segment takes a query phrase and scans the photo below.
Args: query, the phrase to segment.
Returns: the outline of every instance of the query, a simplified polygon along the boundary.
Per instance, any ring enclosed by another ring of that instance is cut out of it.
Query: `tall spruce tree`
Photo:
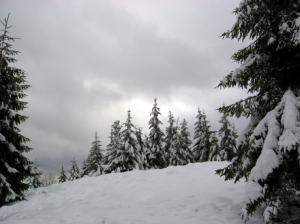
[[[65,173],[63,165],[62,164],[60,175],[58,178],[58,182],[61,183],[66,182],[67,181],[67,177]]]
[[[0,23],[4,26],[2,35],[0,37],[0,118],[0,188],[0,207],[12,202],[25,199],[24,191],[28,189],[29,185],[25,180],[33,176],[35,172],[31,172],[32,164],[23,154],[33,150],[25,144],[31,140],[21,135],[18,126],[20,123],[26,121],[27,117],[20,114],[20,111],[26,108],[27,103],[21,100],[27,95],[23,93],[31,86],[26,84],[26,75],[25,71],[14,67],[10,67],[10,64],[18,61],[12,57],[20,53],[20,52],[10,49],[13,47],[9,42],[16,39],[8,36],[8,29],[12,26],[8,26],[9,15]]]
[[[239,117],[243,116],[251,118],[248,124],[237,140],[238,152],[228,167],[216,171],[220,175],[225,176],[225,180],[234,179],[235,183],[244,177],[247,181],[246,188],[246,204],[243,210],[243,217],[247,219],[262,205],[264,210],[263,214],[265,223],[275,221],[281,223],[300,223],[288,206],[295,202],[299,208],[299,200],[296,193],[300,191],[300,157],[299,153],[300,137],[300,106],[299,102],[300,86],[300,78],[299,74],[300,68],[300,15],[300,0],[288,0],[284,1],[276,0],[249,0],[241,2],[234,12],[237,16],[237,20],[232,29],[222,34],[223,38],[236,38],[243,41],[247,37],[253,40],[251,44],[235,53],[231,58],[236,62],[241,63],[240,67],[226,76],[219,84],[218,88],[226,88],[238,86],[247,89],[250,96],[231,105],[219,108],[220,112]]]
[[[143,151],[144,157],[144,170],[146,170],[150,168],[149,162],[150,154],[151,156],[150,151],[150,146],[149,137],[146,135],[144,135],[143,145],[144,145]]]
[[[166,132],[166,136],[164,140],[165,142],[165,146],[166,160],[169,161],[170,159],[170,149],[171,145],[173,142],[175,138],[175,134],[177,133],[177,127],[175,126],[175,122],[176,122],[172,113],[169,110],[169,117],[168,121],[169,125],[166,129],[165,134]]]
[[[132,118],[130,114],[131,110],[128,110],[128,116],[126,121],[123,125],[124,129],[121,133],[121,138],[122,144],[119,150],[117,150],[113,157],[111,157],[112,162],[109,164],[105,171],[108,172],[121,172],[130,171],[136,169],[143,169],[143,165],[141,155],[137,147],[137,141],[135,135],[135,127],[132,123],[131,120]]]
[[[152,116],[149,122],[149,127],[150,131],[149,138],[150,147],[149,149],[150,153],[149,160],[149,164],[150,168],[159,169],[166,167],[168,164],[166,160],[168,158],[164,149],[164,134],[160,128],[159,125],[163,123],[159,120],[158,116],[161,115],[160,110],[157,105],[156,98],[154,100],[154,105],[151,112],[150,117],[152,114]]]
[[[79,179],[80,177],[80,172],[76,161],[74,157],[71,162],[71,166],[69,170],[69,175],[68,180],[71,181],[76,180],[74,179]]]
[[[184,118],[183,121],[180,125],[181,125],[180,130],[181,143],[181,147],[185,153],[185,156],[188,163],[190,163],[194,161],[194,157],[191,150],[192,140],[190,138],[190,133],[188,127],[187,121]]]
[[[220,121],[219,122],[221,123],[221,127],[218,133],[218,134],[220,138],[220,144],[219,144],[222,157],[227,161],[231,161],[232,157],[233,158],[237,151],[236,148],[236,140],[238,136],[235,129],[228,119],[227,120],[227,116],[224,112],[223,114]]]
[[[104,169],[101,165],[102,165],[103,161],[102,161],[104,156],[103,154],[104,150],[101,147],[101,142],[98,136],[96,131],[95,134],[95,138],[93,142],[92,141],[92,146],[89,152],[89,154],[86,160],[84,161],[83,166],[83,174],[86,175],[93,176],[97,176],[102,174]]]
[[[142,128],[137,126],[136,129],[135,134],[137,142],[137,149],[139,153],[141,156],[141,164],[143,169],[146,168],[147,170],[148,162],[147,164],[147,159],[145,151],[145,149],[146,151],[145,146],[146,148],[145,143],[142,137],[143,136],[142,129]]]
[[[203,112],[198,108],[197,122],[195,124],[195,132],[194,137],[195,143],[194,143],[192,151],[194,156],[194,160],[197,162],[204,162],[209,160],[209,155],[211,144],[210,140],[212,132],[208,129],[210,129],[210,125],[208,125],[209,121],[206,120],[206,116],[204,112],[203,110]]]
[[[211,144],[209,156],[209,161],[224,161],[223,154],[220,149],[219,144],[219,139],[215,136],[216,134],[217,133],[213,132],[211,140],[210,139]]]
[[[189,163],[193,160],[193,157],[189,148],[189,147],[192,143],[190,139],[189,138],[189,133],[187,129],[187,123],[184,118],[184,120],[182,124],[181,122],[181,127],[178,126],[178,119],[176,125],[174,128],[175,131],[174,136],[169,148],[170,153],[169,160],[169,165],[175,165],[173,166],[181,165],[185,165]]]
[[[122,156],[123,153],[122,148],[121,129],[120,121],[118,120],[114,122],[111,128],[111,133],[109,139],[110,137],[110,142],[107,146],[106,150],[106,154],[104,158],[104,164],[108,166],[107,167],[104,171],[106,173],[116,172],[117,170],[121,165],[120,161],[117,159]]]

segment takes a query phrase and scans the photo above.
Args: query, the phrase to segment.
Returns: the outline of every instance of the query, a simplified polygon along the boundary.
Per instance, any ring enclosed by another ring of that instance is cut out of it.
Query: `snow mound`
[[[228,162],[208,162],[190,164],[183,166],[171,166],[165,169],[144,171],[136,170],[129,172],[108,174],[96,177],[88,177],[43,188],[34,189],[27,191],[27,201],[18,202],[8,206],[0,207],[0,224],[77,224],[81,223],[96,224],[200,224],[240,224],[244,223],[239,214],[244,205],[244,192],[245,182],[235,184],[231,181],[226,181],[215,174],[215,170],[227,166]],[[260,214],[255,214],[247,224],[256,224],[263,222]]]

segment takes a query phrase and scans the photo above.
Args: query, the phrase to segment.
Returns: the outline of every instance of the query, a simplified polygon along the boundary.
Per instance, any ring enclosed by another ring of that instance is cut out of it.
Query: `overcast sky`
[[[20,68],[28,72],[27,81],[32,87],[26,91],[27,96],[24,100],[28,102],[28,108],[21,113],[30,117],[20,126],[22,134],[32,140],[29,144],[34,150],[25,156],[32,160],[36,159],[42,171],[58,175],[62,164],[68,169],[72,158],[75,157],[79,165],[87,156],[96,131],[100,137],[104,150],[109,142],[110,127],[116,119],[124,123],[127,116],[127,111],[130,107],[133,123],[143,128],[145,134],[149,133],[148,123],[155,96],[161,110],[162,130],[166,130],[169,109],[181,122],[184,117],[188,123],[193,138],[198,106],[205,112],[213,130],[219,131],[220,126],[219,122],[221,115],[215,110],[224,103],[227,105],[235,102],[246,96],[246,92],[238,89],[219,90],[214,88],[223,77],[238,66],[230,60],[232,54],[247,44],[233,40],[218,38],[221,34],[231,28],[236,19],[232,12],[241,0],[120,0],[116,1],[64,0],[31,1],[27,0],[0,0],[0,17],[2,21],[10,13],[9,24],[13,26],[10,30],[10,36],[22,38],[13,43],[13,49],[22,52],[16,57],[19,61],[11,66]],[[236,125],[239,131],[243,130],[246,120],[230,118]]]

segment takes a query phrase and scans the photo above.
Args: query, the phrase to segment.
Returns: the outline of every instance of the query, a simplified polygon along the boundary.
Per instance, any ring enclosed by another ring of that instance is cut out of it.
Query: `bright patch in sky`
[[[93,87],[92,86],[92,83],[88,81],[84,81],[84,87],[89,88]]]

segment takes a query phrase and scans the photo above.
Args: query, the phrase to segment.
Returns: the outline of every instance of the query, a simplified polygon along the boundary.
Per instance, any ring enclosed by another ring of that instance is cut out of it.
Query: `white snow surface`
[[[227,166],[228,162],[208,162],[190,164],[183,166],[171,166],[165,169],[144,171],[136,170],[129,172],[108,174],[95,177],[89,177],[36,189],[32,189],[27,192],[27,201],[18,202],[8,206],[0,207],[0,224],[7,224],[76,224],[82,223],[95,224],[209,224],[241,224],[245,222],[239,216],[244,205],[244,181],[235,184],[231,181],[227,181],[215,174],[215,170]],[[254,224],[263,223],[260,209],[246,224]]]

